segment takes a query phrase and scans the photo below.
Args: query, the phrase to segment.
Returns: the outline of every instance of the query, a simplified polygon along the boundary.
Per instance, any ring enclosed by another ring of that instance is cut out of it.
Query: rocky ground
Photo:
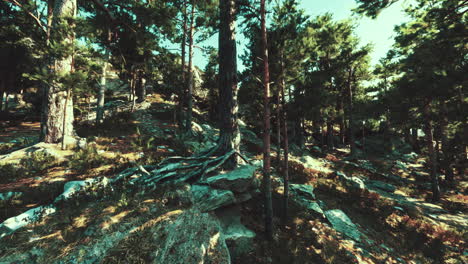
[[[248,162],[233,171],[223,171],[216,166],[224,159],[206,159],[196,167],[192,158],[185,158],[214,146],[218,132],[200,113],[196,113],[192,137],[179,137],[173,122],[173,106],[158,95],[153,95],[130,112],[130,105],[122,101],[108,103],[108,117],[103,127],[96,129],[84,119],[77,133],[88,140],[76,142],[77,151],[61,151],[54,145],[39,144],[0,156],[1,172],[0,193],[0,263],[467,263],[467,206],[466,179],[458,178],[459,185],[445,188],[442,200],[438,205],[428,202],[430,188],[424,159],[414,154],[393,153],[385,158],[350,158],[347,149],[324,151],[312,145],[309,150],[293,152],[289,165],[291,180],[289,221],[280,229],[283,186],[280,169],[273,174],[275,225],[274,241],[267,243],[263,235],[261,180],[261,140],[242,124],[242,153]],[[201,177],[189,177],[195,169],[203,172]],[[163,162],[166,157],[180,156]]]

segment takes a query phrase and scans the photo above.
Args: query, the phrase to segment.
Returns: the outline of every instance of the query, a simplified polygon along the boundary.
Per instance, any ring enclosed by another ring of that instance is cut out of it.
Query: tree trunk
[[[73,104],[72,99],[66,101],[67,93],[62,84],[54,81],[47,88],[45,98],[45,108],[44,119],[42,120],[44,129],[44,135],[41,136],[44,142],[51,143],[59,143],[62,137],[71,136],[74,134],[73,129]],[[53,27],[51,34],[55,34],[54,30],[57,30],[61,23],[67,23],[60,19],[67,16],[75,17],[76,11],[76,0],[59,0],[55,2],[54,10],[54,14],[52,23]],[[70,73],[72,66],[72,56],[71,54],[60,59],[56,58],[53,61],[51,67],[51,71],[58,73]],[[69,33],[65,35],[57,34],[57,37],[62,37],[65,42],[73,46],[73,33]],[[66,108],[68,113],[66,118],[64,114]]]
[[[287,113],[285,95],[284,89],[285,87],[284,64],[283,52],[281,55],[281,79],[280,86],[282,102],[282,107],[283,115],[282,117],[283,131],[284,158],[283,179],[284,185],[283,210],[283,217],[282,222],[283,220],[283,225],[286,225],[288,218],[289,204],[288,206],[289,194],[289,173],[288,169],[289,149],[288,137],[287,124]]]
[[[145,80],[143,77],[143,71],[138,71],[137,74],[136,90],[137,102],[140,103],[141,103],[145,101],[146,93],[146,85]]]
[[[412,137],[413,151],[416,153],[420,153],[420,148],[418,140],[418,129],[416,128],[412,128],[411,131]]]
[[[354,134],[354,129],[353,110],[354,112],[353,105],[353,95],[352,82],[353,68],[348,69],[348,83],[347,81],[348,88],[348,100],[349,100],[348,104],[348,109],[349,129],[349,136],[350,148],[351,156],[355,155],[356,153],[356,148]]]
[[[436,171],[437,164],[436,163],[436,157],[434,149],[433,140],[433,131],[431,119],[430,114],[430,108],[431,102],[427,101],[425,105],[423,110],[425,118],[425,126],[426,142],[428,150],[430,169],[431,180],[433,196],[432,197],[432,201],[435,202],[439,201],[440,197],[440,190],[439,186],[438,177]]]
[[[240,134],[238,122],[238,103],[237,99],[238,89],[237,66],[236,31],[236,11],[235,0],[219,1],[220,18],[219,39],[219,54],[218,58],[219,62],[219,109],[220,113],[219,118],[220,136],[218,144],[219,151],[223,153],[227,153],[233,150],[239,152],[240,138]],[[235,167],[238,163],[238,156],[234,155],[228,162],[228,166]]]
[[[183,129],[183,119],[182,115],[183,109],[183,104],[185,100],[185,89],[187,81],[186,80],[186,67],[185,63],[186,51],[186,47],[187,25],[187,0],[184,0],[183,7],[183,32],[181,44],[181,53],[182,79],[182,83],[181,87],[178,91],[177,101],[177,105],[175,107],[174,115],[175,119],[174,121],[178,123],[179,129]]]
[[[105,59],[102,70],[102,75],[101,77],[99,91],[97,100],[96,117],[96,125],[97,125],[101,124],[103,119],[104,113],[105,94],[106,86],[106,78],[108,63],[110,59],[110,47],[106,47],[105,55]],[[109,30],[108,35],[108,45],[110,45],[111,37],[111,33]]]
[[[272,231],[272,223],[273,217],[272,198],[271,189],[270,168],[271,167],[270,160],[270,108],[269,104],[270,90],[270,78],[269,73],[268,50],[267,40],[266,19],[265,0],[261,0],[260,4],[261,20],[261,26],[263,70],[264,101],[264,129],[263,134],[264,152],[263,163],[264,182],[265,208],[265,231],[268,240],[272,240],[273,236]]]
[[[326,123],[327,127],[327,147],[329,150],[333,150],[334,149],[333,138],[333,125],[331,121],[327,121]]]
[[[276,112],[276,127],[277,147],[277,164],[278,168],[280,167],[281,157],[281,126],[280,101],[280,92],[278,89],[276,96],[276,107],[277,105]]]
[[[195,0],[192,0],[191,15],[190,25],[189,32],[189,49],[188,82],[187,106],[186,122],[185,127],[186,132],[191,132],[192,119],[193,97],[192,99],[193,91],[193,82],[194,84],[193,75],[193,47],[194,43],[193,38],[194,25],[195,15]]]
[[[452,157],[450,154],[450,148],[447,134],[448,120],[448,112],[446,103],[443,99],[442,101],[441,108],[441,116],[442,116],[440,124],[441,124],[441,134],[442,148],[443,156],[442,165],[443,169],[445,172],[445,178],[449,183],[453,182],[454,178],[453,170],[451,166]]]

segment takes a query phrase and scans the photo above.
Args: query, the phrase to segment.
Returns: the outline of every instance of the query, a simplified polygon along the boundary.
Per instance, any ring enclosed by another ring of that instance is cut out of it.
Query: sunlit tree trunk
[[[265,206],[265,229],[266,235],[269,240],[272,240],[272,223],[273,215],[272,200],[271,187],[270,170],[271,166],[270,153],[270,108],[269,104],[270,90],[270,78],[269,73],[268,50],[267,40],[266,19],[265,0],[261,0],[260,4],[261,20],[262,55],[263,65],[264,107],[264,114],[263,149],[263,162],[264,184]]]
[[[67,91],[70,87],[65,87],[60,83],[55,80],[47,87],[45,98],[45,110],[43,122],[43,131],[44,135],[40,137],[44,142],[51,143],[59,143],[62,137],[73,136],[73,103],[71,98],[67,99]],[[54,7],[54,11],[51,36],[56,36],[56,38],[64,38],[62,39],[57,39],[73,45],[73,32],[66,32],[65,34],[61,34],[58,32],[54,32],[54,30],[58,30],[58,26],[62,23],[68,23],[61,18],[66,17],[74,17],[76,13],[76,0],[57,0]],[[72,54],[68,54],[62,58],[54,58],[50,68],[53,73],[60,74],[68,74],[72,69]],[[71,27],[70,23],[67,28]],[[65,112],[69,113],[65,116]]]
[[[238,122],[238,103],[237,99],[238,89],[237,64],[236,33],[236,7],[235,0],[219,1],[220,22],[219,35],[219,54],[218,58],[219,62],[219,119],[220,135],[218,145],[218,149],[220,153],[226,153],[233,150],[238,152],[240,143],[240,134]],[[236,154],[228,163],[228,166],[235,167],[238,162],[238,158]]]
[[[141,70],[140,69],[137,73],[136,90],[137,102],[140,103],[144,102],[146,97],[146,83],[144,78],[143,77],[143,71]]]

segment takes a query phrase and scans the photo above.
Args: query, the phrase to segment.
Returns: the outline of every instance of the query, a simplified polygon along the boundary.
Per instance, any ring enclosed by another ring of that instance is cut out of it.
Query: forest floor
[[[292,183],[312,185],[317,201],[324,212],[339,209],[349,217],[361,239],[352,239],[345,233],[336,232],[324,218],[291,208],[287,224],[282,229],[280,220],[282,188],[281,170],[276,170],[273,176],[275,223],[274,242],[266,243],[263,236],[262,201],[260,196],[242,204],[242,223],[257,234],[252,253],[232,260],[236,263],[468,263],[468,251],[466,247],[468,224],[468,182],[459,174],[456,179],[457,186],[444,186],[440,203],[430,203],[430,187],[424,159],[418,156],[372,157],[357,159],[349,157],[349,149],[321,150],[315,146],[309,146],[309,150],[292,153],[289,167]],[[49,204],[63,192],[65,183],[104,176],[111,178],[128,168],[138,165],[155,165],[166,157],[177,155],[187,156],[213,143],[205,144],[206,138],[217,134],[204,135],[202,128],[207,120],[202,113],[195,112],[195,129],[201,133],[189,140],[177,137],[177,128],[173,122],[173,106],[160,95],[151,95],[131,113],[129,104],[122,104],[120,110],[108,118],[100,128],[83,121],[77,128],[78,135],[87,138],[88,147],[75,151],[62,151],[57,148],[52,151],[62,158],[55,159],[27,154],[13,166],[1,166],[0,171],[0,194],[15,194],[0,204],[0,222],[36,206]],[[50,255],[57,259],[64,257],[75,248],[84,249],[91,239],[84,234],[87,227],[96,226],[111,230],[110,226],[138,224],[156,216],[169,218],[187,205],[177,199],[167,198],[172,193],[159,191],[150,195],[129,197],[124,194],[111,194],[112,199],[100,201],[77,201],[75,208],[63,208],[61,216],[35,225],[33,240],[30,228],[20,230],[6,239],[8,247],[0,250],[0,256],[40,248],[47,248]],[[121,241],[110,237],[115,246],[102,261],[109,264],[124,259],[131,263],[144,263],[147,256],[144,234],[139,233],[127,237]],[[0,149],[3,153],[29,145],[37,139],[38,122],[21,122],[13,126],[5,123],[0,129]],[[249,159],[260,159],[261,141],[244,127],[243,152]],[[273,167],[280,167],[273,158]],[[141,249],[135,250],[136,243]]]

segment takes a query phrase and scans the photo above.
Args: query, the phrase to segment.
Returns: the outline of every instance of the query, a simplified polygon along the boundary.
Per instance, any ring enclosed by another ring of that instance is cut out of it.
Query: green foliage
[[[17,179],[30,177],[36,175],[38,175],[43,172],[47,169],[57,164],[56,158],[48,153],[44,151],[34,151],[36,152],[31,152],[21,159],[18,164],[6,164],[0,165],[0,175],[3,175],[0,179],[1,182],[9,182],[13,181]]]
[[[98,150],[95,145],[87,145],[86,147],[75,152],[69,160],[67,165],[72,169],[80,173],[84,173],[92,169],[108,163],[110,161],[98,153]]]

